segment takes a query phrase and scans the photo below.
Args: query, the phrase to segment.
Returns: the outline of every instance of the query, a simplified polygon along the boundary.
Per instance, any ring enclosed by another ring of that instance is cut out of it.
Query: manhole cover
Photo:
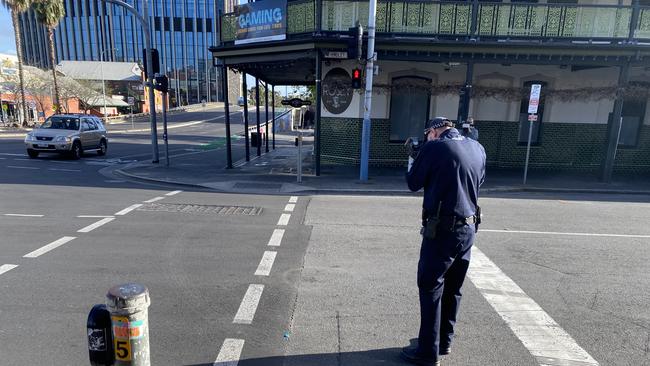
[[[200,214],[223,215],[245,215],[252,216],[259,215],[263,212],[261,207],[241,206],[202,205],[194,204],[174,204],[152,203],[148,203],[138,208],[139,211],[162,212]]]
[[[235,188],[244,189],[266,189],[277,190],[281,188],[282,188],[282,184],[270,183],[257,183],[239,182],[234,185]]]

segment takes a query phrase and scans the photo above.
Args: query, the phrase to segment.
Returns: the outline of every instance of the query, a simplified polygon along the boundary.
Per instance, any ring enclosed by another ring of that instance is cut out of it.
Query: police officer
[[[416,365],[439,365],[439,355],[449,354],[461,298],[461,288],[470,262],[470,252],[480,219],[480,209],[478,205],[479,186],[484,182],[486,157],[484,149],[477,141],[462,136],[451,121],[444,117],[437,117],[427,122],[425,132],[427,142],[419,149],[417,157],[407,175],[408,188],[414,192],[424,188],[422,240],[417,277],[419,291],[421,318],[418,344],[403,348],[401,356]]]

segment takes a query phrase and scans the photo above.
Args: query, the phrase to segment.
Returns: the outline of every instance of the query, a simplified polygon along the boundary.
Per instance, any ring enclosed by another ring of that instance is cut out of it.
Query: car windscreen
[[[44,122],[39,128],[44,129],[53,129],[74,130],[79,130],[79,118],[67,117],[51,117]]]

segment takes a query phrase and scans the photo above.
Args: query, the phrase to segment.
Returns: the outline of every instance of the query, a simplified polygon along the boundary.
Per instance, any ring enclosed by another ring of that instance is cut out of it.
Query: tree
[[[90,101],[95,99],[102,94],[97,90],[101,90],[101,82],[96,82],[88,80],[75,80],[65,76],[61,81],[61,92],[64,100],[74,99],[78,99],[80,108],[86,111],[91,108]]]
[[[22,101],[23,119],[23,125],[27,125],[27,111],[25,97],[23,70],[23,57],[22,46],[19,22],[18,16],[27,10],[31,4],[31,0],[0,0],[0,4],[1,4],[8,8],[11,12],[13,27],[14,27],[16,51],[17,51],[20,86],[20,93]]]
[[[36,0],[33,4],[34,11],[39,22],[47,28],[49,43],[49,53],[50,63],[52,67],[52,71],[54,88],[54,102],[56,113],[60,113],[60,95],[56,72],[56,61],[54,41],[54,30],[58,25],[60,21],[65,15],[65,9],[63,0]]]

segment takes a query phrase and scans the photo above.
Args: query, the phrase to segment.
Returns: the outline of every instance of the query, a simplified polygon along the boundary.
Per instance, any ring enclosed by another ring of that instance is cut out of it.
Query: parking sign
[[[531,87],[530,100],[529,98],[528,114],[537,114],[538,110],[539,103],[541,91],[541,84],[533,84]]]

